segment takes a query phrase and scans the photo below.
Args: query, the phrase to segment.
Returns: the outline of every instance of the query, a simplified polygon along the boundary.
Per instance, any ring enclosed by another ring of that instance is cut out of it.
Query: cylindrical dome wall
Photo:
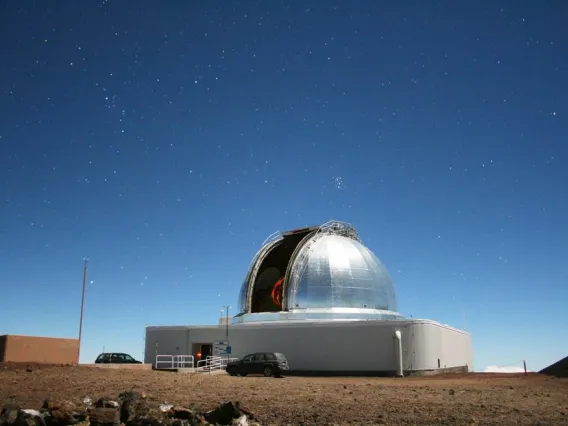
[[[374,254],[360,242],[357,231],[349,225],[338,222],[331,222],[320,227],[307,228],[277,235],[264,245],[256,255],[242,285],[239,299],[240,313],[233,319],[237,322],[312,319],[397,319],[402,317],[397,311],[397,301],[393,283],[386,268]]]

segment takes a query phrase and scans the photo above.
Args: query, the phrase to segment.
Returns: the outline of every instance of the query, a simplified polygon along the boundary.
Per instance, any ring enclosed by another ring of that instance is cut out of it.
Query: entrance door
[[[201,343],[193,343],[192,346],[192,354],[194,357],[194,367],[204,366],[203,365],[203,363],[198,362],[205,358],[202,355]]]
[[[198,362],[202,360],[205,361],[208,356],[212,356],[213,345],[209,343],[203,344],[205,343],[194,343],[192,348],[194,357],[195,367],[205,366],[205,362]]]
[[[212,356],[212,351],[213,345],[211,344],[202,344],[201,347],[202,359],[207,359],[207,357]]]

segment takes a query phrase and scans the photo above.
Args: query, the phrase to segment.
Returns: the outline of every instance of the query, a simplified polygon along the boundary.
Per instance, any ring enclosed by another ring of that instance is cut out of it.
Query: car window
[[[105,357],[105,354],[101,354],[97,357],[96,361],[98,362],[102,361]]]
[[[127,354],[124,354],[124,360],[126,361],[130,361],[128,362],[134,361],[134,358],[131,356]]]
[[[248,355],[246,356],[241,360],[245,363],[251,363],[253,359],[253,355]]]
[[[112,354],[111,361],[113,363],[118,363],[123,362],[124,358],[123,358],[122,354]]]
[[[264,355],[265,354],[259,353],[254,355],[254,362],[263,362],[265,360]]]
[[[270,353],[265,353],[267,354],[264,354],[266,360],[270,361],[274,361],[276,360],[276,356],[274,354]]]

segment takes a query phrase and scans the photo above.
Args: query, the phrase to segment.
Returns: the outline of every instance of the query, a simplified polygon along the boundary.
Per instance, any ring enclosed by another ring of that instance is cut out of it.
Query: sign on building
[[[213,345],[213,356],[218,356],[227,355],[227,353],[231,353],[227,351],[228,347],[228,342],[224,341],[215,341]]]

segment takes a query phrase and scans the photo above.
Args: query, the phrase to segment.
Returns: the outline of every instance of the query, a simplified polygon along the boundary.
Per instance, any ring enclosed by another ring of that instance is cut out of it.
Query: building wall
[[[181,355],[192,354],[187,346],[187,327],[172,328],[160,327],[153,328],[149,327],[146,329],[144,362],[155,364],[155,357],[157,354],[168,355]]]
[[[471,340],[471,334],[433,321],[419,320],[408,324],[401,329],[403,344],[403,357],[404,369],[408,371],[440,369],[467,366],[470,372],[473,368],[473,358]]]
[[[2,336],[4,339],[4,347],[2,360],[6,362],[24,362],[54,364],[77,364],[78,346],[78,339],[69,339],[45,337],[8,335]]]
[[[179,326],[175,327],[147,327],[146,332],[144,362],[155,366],[155,355],[195,355],[193,348],[193,344],[200,343],[204,344],[211,343],[225,339],[225,326]]]
[[[269,351],[285,353],[292,369],[308,371],[394,371],[396,367],[394,332],[399,329],[402,334],[403,356],[403,367],[405,371],[417,371],[461,367],[465,365],[472,366],[471,337],[468,333],[428,320],[406,321],[346,321],[322,322],[242,324],[231,326],[229,338],[232,349],[231,357],[241,357],[249,353]],[[145,362],[155,364],[155,345],[158,341],[159,354],[182,355],[191,355],[193,343],[210,343],[225,339],[225,327],[147,327]]]
[[[250,324],[234,329],[230,336],[230,342],[235,356],[243,356],[247,353],[268,351],[281,352],[285,354],[292,369],[308,371],[391,371],[395,369],[395,354],[391,327],[379,326],[374,322],[321,322],[286,324],[278,326],[278,324]]]

